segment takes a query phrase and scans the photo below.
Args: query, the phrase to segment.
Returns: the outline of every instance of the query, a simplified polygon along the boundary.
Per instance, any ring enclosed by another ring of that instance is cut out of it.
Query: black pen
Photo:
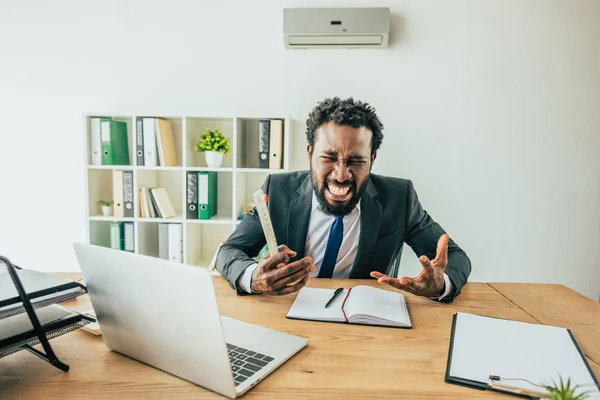
[[[325,308],[328,308],[337,297],[343,290],[343,288],[341,287],[337,289],[336,289],[332,297],[327,303],[325,306]]]

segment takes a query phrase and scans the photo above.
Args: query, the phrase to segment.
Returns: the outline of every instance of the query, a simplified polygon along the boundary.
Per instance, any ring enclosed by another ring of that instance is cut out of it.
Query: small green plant
[[[113,200],[99,200],[98,203],[98,205],[105,206],[112,206],[113,204]]]
[[[219,129],[214,130],[206,129],[200,138],[193,151],[199,152],[210,151],[220,152],[226,154],[230,153],[231,151],[229,139],[223,135]]]
[[[544,388],[550,392],[552,400],[582,400],[588,397],[589,392],[585,392],[575,395],[575,391],[581,386],[577,385],[571,388],[571,381],[569,377],[566,382],[564,382],[562,376],[559,376],[559,384],[558,386],[554,380],[552,380],[552,385],[548,384],[544,384]]]

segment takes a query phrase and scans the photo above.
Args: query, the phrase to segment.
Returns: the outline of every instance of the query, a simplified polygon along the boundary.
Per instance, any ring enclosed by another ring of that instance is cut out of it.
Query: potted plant
[[[98,204],[102,206],[102,214],[105,216],[109,216],[112,214],[112,210],[113,200],[100,200],[99,199]]]
[[[197,152],[204,152],[207,166],[211,168],[218,168],[221,166],[223,159],[223,155],[231,152],[229,141],[229,139],[223,135],[219,129],[212,130],[206,129],[200,138],[194,149]]]

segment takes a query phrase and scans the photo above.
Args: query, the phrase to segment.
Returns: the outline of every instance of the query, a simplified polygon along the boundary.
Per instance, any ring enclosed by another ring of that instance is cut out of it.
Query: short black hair
[[[384,126],[376,114],[375,109],[367,103],[355,100],[351,97],[344,99],[337,97],[327,98],[317,104],[317,106],[311,111],[307,120],[307,128],[306,133],[308,144],[314,147],[315,131],[323,124],[332,121],[336,124],[342,126],[350,126],[354,128],[366,127],[372,131],[371,150],[371,156],[379,149],[383,139],[383,132]]]

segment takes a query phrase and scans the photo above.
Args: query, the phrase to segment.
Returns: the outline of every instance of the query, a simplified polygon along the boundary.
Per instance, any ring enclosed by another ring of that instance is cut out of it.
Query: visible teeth
[[[333,185],[328,185],[329,190],[335,195],[342,196],[347,194],[350,188],[350,187],[347,186],[341,187]]]

